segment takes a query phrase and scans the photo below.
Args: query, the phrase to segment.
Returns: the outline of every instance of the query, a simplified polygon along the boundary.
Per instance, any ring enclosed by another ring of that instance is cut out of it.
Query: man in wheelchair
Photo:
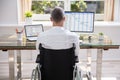
[[[76,60],[79,61],[77,57],[78,57],[79,51],[79,36],[78,38],[77,34],[71,32],[65,29],[64,28],[65,17],[63,9],[59,7],[55,7],[51,13],[51,15],[50,19],[52,22],[53,27],[50,29],[46,31],[39,34],[36,44],[36,48],[40,51],[40,53],[37,58],[36,62],[40,64],[39,65],[37,68],[40,70],[40,74],[38,74],[38,76],[41,75],[40,79],[43,80],[73,80],[73,71]]]

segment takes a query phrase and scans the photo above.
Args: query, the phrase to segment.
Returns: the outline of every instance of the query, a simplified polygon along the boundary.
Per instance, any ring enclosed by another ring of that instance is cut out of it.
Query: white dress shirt
[[[67,30],[66,30],[62,27],[54,26],[56,27],[52,27],[51,29],[44,32],[40,33],[37,40],[36,47],[38,49],[40,43],[42,43],[42,46],[46,48],[53,49],[65,49],[70,48],[74,45],[72,44],[75,43],[75,48],[76,46],[75,51],[76,56],[78,56],[80,48],[79,47],[79,36],[78,38],[77,34],[71,32]]]

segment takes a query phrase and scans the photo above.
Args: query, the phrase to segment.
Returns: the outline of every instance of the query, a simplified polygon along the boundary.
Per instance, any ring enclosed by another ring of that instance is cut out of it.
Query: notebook
[[[44,31],[43,26],[42,24],[36,24],[32,25],[24,25],[25,32],[26,38],[27,40],[32,41],[36,41],[39,33],[43,32]]]

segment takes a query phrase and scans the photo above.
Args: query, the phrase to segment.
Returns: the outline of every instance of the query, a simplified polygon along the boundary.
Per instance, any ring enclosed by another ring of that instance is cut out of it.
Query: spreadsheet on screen
[[[65,11],[65,15],[66,19],[64,25],[65,29],[67,29],[71,31],[72,32],[89,32],[87,33],[95,31],[94,30],[94,12],[77,12]]]

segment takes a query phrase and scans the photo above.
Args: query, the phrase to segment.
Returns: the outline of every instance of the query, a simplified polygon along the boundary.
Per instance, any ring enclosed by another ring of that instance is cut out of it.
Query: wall
[[[17,20],[18,15],[17,10],[17,0],[0,0],[0,24],[17,24],[18,22],[18,18]]]

